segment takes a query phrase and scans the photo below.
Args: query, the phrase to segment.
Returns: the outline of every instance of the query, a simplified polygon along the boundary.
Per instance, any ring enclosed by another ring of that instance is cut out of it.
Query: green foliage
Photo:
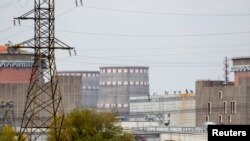
[[[123,132],[122,127],[118,126],[114,126],[116,125],[114,124],[118,122],[115,116],[111,113],[99,113],[93,110],[88,110],[90,109],[84,110],[76,109],[67,115],[68,116],[64,119],[63,128],[63,129],[60,135],[60,141],[133,141],[133,138],[131,134]],[[57,131],[49,131],[48,141],[55,141],[55,132]]]
[[[15,133],[14,129],[10,126],[4,126],[0,131],[0,141],[17,141],[16,133]]]

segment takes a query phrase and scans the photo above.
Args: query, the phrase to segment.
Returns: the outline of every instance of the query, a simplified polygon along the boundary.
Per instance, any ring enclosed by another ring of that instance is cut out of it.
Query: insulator
[[[78,1],[77,0],[75,1],[76,7],[78,7]]]
[[[81,6],[83,6],[83,2],[84,1],[80,0],[81,4]]]

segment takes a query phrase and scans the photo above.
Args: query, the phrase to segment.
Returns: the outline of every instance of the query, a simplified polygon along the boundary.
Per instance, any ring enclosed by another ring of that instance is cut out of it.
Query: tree
[[[14,129],[10,126],[4,126],[0,131],[0,141],[17,141],[16,133],[15,133]]]
[[[64,119],[63,128],[63,129],[60,136],[60,141],[132,141],[134,140],[131,134],[124,132],[123,133],[122,127],[114,125],[118,122],[118,121],[114,114],[107,112],[103,112],[99,113],[93,110],[87,109],[85,110],[75,109],[67,115],[68,116]],[[48,141],[55,141],[54,131],[50,131],[48,137]]]

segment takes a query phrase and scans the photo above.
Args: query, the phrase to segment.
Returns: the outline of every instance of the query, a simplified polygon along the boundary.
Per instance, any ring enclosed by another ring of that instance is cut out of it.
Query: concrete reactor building
[[[66,79],[70,79],[65,77],[69,76],[78,76],[80,80],[78,80],[77,85],[81,84],[81,87],[78,86],[77,89],[81,89],[81,93],[77,92],[77,93],[75,92],[80,90],[74,90],[76,91],[71,94],[75,95],[78,95],[76,99],[78,104],[76,105],[75,106],[75,107],[88,108],[97,108],[97,104],[99,92],[99,78],[100,72],[98,71],[62,71],[57,73],[59,76],[59,78],[63,78],[64,77],[63,81],[60,82],[63,83],[64,83]],[[73,84],[68,83],[69,86],[68,87]]]
[[[129,113],[129,109],[130,105],[129,102],[129,98],[133,96],[148,96],[149,94],[149,88],[148,67],[144,67],[136,66],[133,67],[129,66],[125,66],[123,67],[101,67],[100,70],[100,80],[99,84],[100,86],[98,104],[97,106],[100,111],[112,111],[118,114],[119,115],[126,115]]]
[[[33,58],[33,54],[31,54],[21,50],[17,50],[13,51],[10,52],[6,46],[0,46],[0,101],[4,103],[11,101],[13,101],[13,111],[16,121],[15,125],[19,125],[21,120],[24,108],[24,105],[28,88],[29,81],[32,68]],[[2,112],[0,115],[2,118]]]
[[[196,126],[203,126],[203,122],[212,122],[218,124],[250,124],[250,65],[250,57],[240,57],[232,59],[233,63],[233,66],[231,70],[234,74],[234,82],[227,83],[226,85],[224,81],[216,81],[206,80],[196,81]]]

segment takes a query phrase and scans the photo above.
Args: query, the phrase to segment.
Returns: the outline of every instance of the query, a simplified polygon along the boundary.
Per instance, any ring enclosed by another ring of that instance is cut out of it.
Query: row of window
[[[103,82],[105,81],[101,82],[100,81],[99,85],[119,85],[117,86],[122,85],[137,85],[137,86],[141,85],[141,86],[145,85],[149,85],[149,82],[141,81],[134,81],[136,82],[132,81],[128,82],[129,81],[114,81],[110,82],[112,81]]]
[[[223,123],[223,117],[224,116],[220,115],[218,117],[218,123],[221,124]],[[227,123],[232,123],[232,117],[233,116],[229,115],[227,117]],[[205,122],[209,122],[210,121],[209,116],[210,115],[207,115],[205,120],[207,121]]]
[[[82,89],[85,90],[99,90],[99,86],[82,86]]]
[[[59,76],[76,76],[89,77],[99,77],[99,74],[97,73],[58,73]]]
[[[110,69],[112,68],[108,69],[101,69],[101,73],[148,73],[148,69],[135,69],[133,68],[134,69],[130,68],[131,69],[123,68],[125,69],[120,68],[116,68]]]
[[[230,104],[230,110],[231,114],[235,114],[236,112],[236,101],[231,101]],[[207,106],[208,112],[208,114],[211,114],[212,112],[212,102],[209,102]],[[223,113],[226,114],[227,112],[227,101],[224,101],[223,104]]]
[[[120,108],[128,108],[128,104],[97,104],[97,107],[100,108],[117,108],[115,107]]]

